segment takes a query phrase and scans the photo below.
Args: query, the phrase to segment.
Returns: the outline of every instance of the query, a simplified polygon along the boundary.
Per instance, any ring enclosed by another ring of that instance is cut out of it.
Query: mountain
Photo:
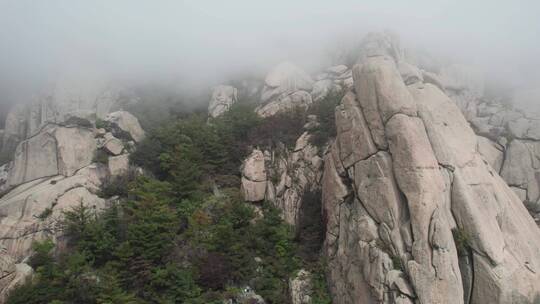
[[[14,107],[7,117],[2,149],[9,160],[3,167],[3,195],[0,200],[1,288],[2,299],[8,303],[37,303],[56,300],[68,303],[411,303],[539,303],[540,294],[540,118],[516,107],[488,89],[481,73],[469,66],[433,64],[401,48],[398,37],[389,33],[371,33],[363,39],[355,66],[335,65],[312,76],[290,61],[277,65],[262,79],[240,81],[212,88],[207,114],[191,113],[168,117],[151,130],[143,131],[136,117],[123,109],[139,102],[134,94],[105,87],[83,94],[61,94],[78,88],[58,89],[33,103]]]

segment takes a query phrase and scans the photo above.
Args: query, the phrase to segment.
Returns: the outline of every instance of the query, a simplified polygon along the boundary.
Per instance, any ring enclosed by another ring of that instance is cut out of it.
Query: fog
[[[182,87],[214,85],[237,73],[261,73],[281,60],[290,60],[311,71],[327,64],[331,53],[339,49],[354,45],[369,31],[389,29],[399,34],[403,44],[410,48],[427,50],[436,56],[479,66],[491,77],[505,81],[516,87],[539,88],[540,19],[537,15],[540,10],[539,1],[483,1],[418,0],[402,1],[352,1],[283,0],[263,1],[246,0],[212,1],[205,0],[179,1],[96,0],[89,1],[59,0],[42,1],[22,0],[0,0],[0,104],[24,102],[29,94],[63,77],[93,81],[117,81],[124,84],[160,83]]]

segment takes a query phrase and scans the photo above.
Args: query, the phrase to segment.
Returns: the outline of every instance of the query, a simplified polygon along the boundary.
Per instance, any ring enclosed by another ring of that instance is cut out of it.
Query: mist
[[[83,83],[98,81],[136,85],[156,83],[184,88],[212,86],[240,74],[264,74],[270,67],[283,60],[292,61],[311,72],[330,64],[330,53],[355,45],[367,32],[389,29],[400,35],[402,44],[409,48],[424,50],[437,57],[478,66],[490,77],[518,88],[540,88],[540,20],[537,16],[540,4],[534,0],[510,1],[355,1],[351,0],[333,1],[298,0],[254,1],[243,0],[231,1],[140,1],[116,0],[72,1],[64,0],[39,1],[21,0],[0,0],[0,103],[3,109],[9,104],[27,101],[30,95],[61,78],[73,79]]]

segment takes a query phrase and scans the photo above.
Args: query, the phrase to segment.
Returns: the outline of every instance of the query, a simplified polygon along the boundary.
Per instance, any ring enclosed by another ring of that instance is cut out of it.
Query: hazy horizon
[[[535,15],[540,6],[536,1],[473,1],[408,1],[404,3],[356,1],[349,0],[337,1],[161,1],[158,6],[155,1],[56,1],[0,0],[0,104],[23,102],[32,91],[56,81],[60,77],[79,79],[86,82],[95,80],[104,81],[112,80],[137,84],[150,82],[181,86],[214,85],[233,74],[254,71],[261,72],[284,60],[293,61],[310,72],[325,65],[329,52],[353,45],[367,32],[389,29],[400,35],[402,44],[408,47],[425,50],[434,55],[481,67],[488,76],[509,82],[513,86],[538,87],[540,61],[537,55],[540,51],[540,22]]]

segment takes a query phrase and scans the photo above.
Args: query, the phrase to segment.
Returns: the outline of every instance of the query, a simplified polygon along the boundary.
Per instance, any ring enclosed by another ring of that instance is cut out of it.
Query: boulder
[[[122,141],[113,136],[111,133],[107,133],[106,135],[105,133],[104,139],[103,148],[111,154],[116,156],[122,154],[123,149],[124,151],[124,146]]]
[[[247,201],[254,202],[261,201],[265,198],[266,188],[266,181],[267,177],[266,174],[264,154],[259,150],[255,148],[251,154],[244,162],[242,166],[242,176],[241,180],[242,186],[242,190],[244,194],[244,199]]]
[[[306,110],[312,102],[311,94],[305,91],[296,91],[288,95],[281,95],[268,103],[260,106],[255,110],[258,115],[262,117],[269,117],[279,113],[287,112],[295,109]]]
[[[111,176],[119,176],[124,174],[128,172],[129,168],[129,154],[123,154],[116,156],[112,156],[108,158],[108,166],[109,172]]]
[[[268,102],[281,95],[287,95],[299,91],[311,91],[314,82],[308,74],[298,67],[289,62],[283,62],[278,65],[269,72],[265,79],[265,85],[262,92],[261,98],[261,102],[264,103]]]
[[[303,269],[301,269],[294,278],[290,279],[289,283],[289,287],[291,299],[291,304],[311,304],[312,302],[311,295],[313,291],[312,288],[311,277],[311,273]]]
[[[211,99],[208,108],[208,112],[210,117],[214,118],[219,116],[225,112],[228,111],[231,106],[237,101],[238,97],[238,90],[232,86],[224,85],[220,85],[213,88]]]
[[[312,98],[314,102],[318,102],[323,100],[328,96],[331,94],[336,94],[342,91],[342,87],[336,84],[335,84],[333,80],[329,79],[323,79],[325,80],[320,80],[314,83],[312,92],[311,93]]]
[[[126,134],[137,143],[144,139],[145,135],[144,131],[141,127],[139,123],[137,118],[128,112],[124,111],[119,111],[108,114],[104,120],[109,123],[113,126],[113,133],[116,137],[121,138]]]
[[[398,69],[404,83],[407,85],[413,84],[419,82],[423,82],[423,75],[421,71],[416,67],[404,61],[400,61],[399,63],[398,61]]]

